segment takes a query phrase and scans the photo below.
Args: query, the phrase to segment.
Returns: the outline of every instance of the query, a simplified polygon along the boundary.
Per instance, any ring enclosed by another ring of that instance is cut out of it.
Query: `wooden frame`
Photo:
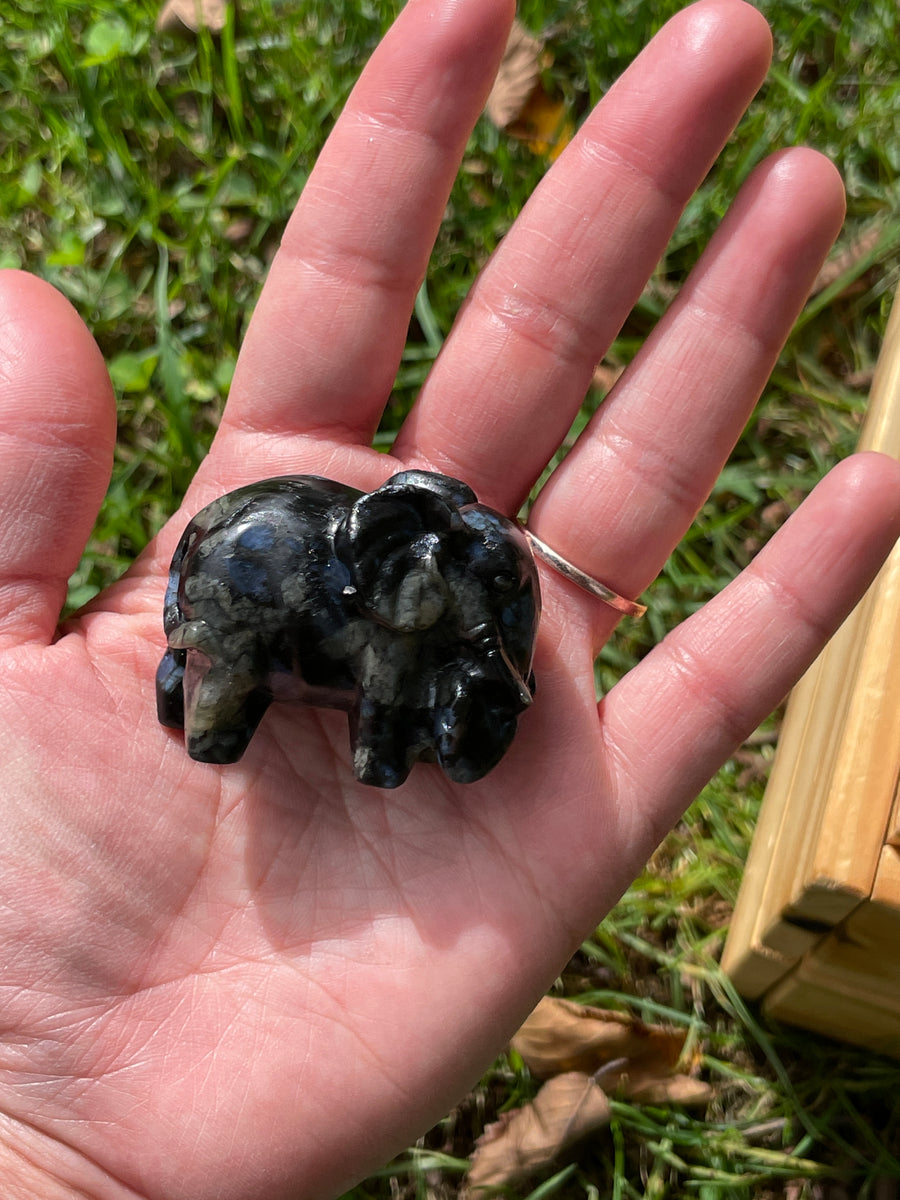
[[[900,648],[900,542],[872,587],[792,693],[723,958],[724,968],[744,995],[761,1001],[771,1017],[900,1057]],[[900,457],[900,303],[894,303],[859,445]]]

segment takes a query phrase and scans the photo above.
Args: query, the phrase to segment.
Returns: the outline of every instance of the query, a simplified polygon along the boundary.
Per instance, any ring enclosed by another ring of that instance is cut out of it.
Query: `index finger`
[[[239,429],[281,434],[312,432],[335,435],[341,440],[369,444],[393,383],[408,329],[409,318],[465,144],[490,88],[513,16],[512,0],[410,0],[366,66],[319,158],[290,221],[250,325],[240,357],[222,427],[223,434]]]

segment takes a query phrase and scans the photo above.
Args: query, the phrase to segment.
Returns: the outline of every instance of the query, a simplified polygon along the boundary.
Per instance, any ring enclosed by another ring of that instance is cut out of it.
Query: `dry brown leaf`
[[[878,245],[882,235],[882,229],[879,222],[864,230],[856,239],[839,244],[820,270],[812,287],[811,294],[815,295],[829,287],[847,273],[851,273],[858,267],[865,269],[863,265]],[[858,284],[858,276],[852,274],[846,291],[852,291],[855,284]]]
[[[513,1038],[512,1045],[536,1076],[544,1078],[566,1071],[579,1070],[591,1075],[605,1064],[615,1059],[627,1059],[633,1071],[639,1064],[642,1070],[661,1076],[671,1073],[681,1053],[686,1036],[684,1032],[646,1024],[626,1014],[582,1005],[554,997],[544,997]]]
[[[532,35],[516,20],[513,24],[494,84],[486,103],[485,111],[490,120],[501,129],[518,119],[540,78],[543,43]]]
[[[640,1104],[662,1105],[677,1104],[688,1106],[707,1105],[715,1095],[712,1085],[686,1075],[678,1074],[662,1076],[656,1076],[650,1073],[633,1073],[624,1070],[619,1079],[617,1086],[628,1100]]]
[[[507,126],[506,133],[525,142],[533,153],[555,160],[572,138],[575,126],[567,119],[564,101],[550,98],[540,84],[529,98],[517,119]]]
[[[224,239],[233,244],[244,241],[252,234],[255,228],[255,220],[251,217],[242,217],[234,220],[226,227],[223,233]]]
[[[220,34],[225,27],[228,4],[227,0],[167,0],[157,17],[156,28],[158,32],[195,33],[203,27],[213,34]]]
[[[605,392],[610,391],[623,372],[623,368],[619,365],[610,364],[604,361],[595,367],[592,378],[592,386]]]
[[[513,25],[494,84],[484,110],[491,121],[510,135],[526,143],[534,153],[555,160],[573,136],[574,126],[567,117],[564,101],[549,97],[541,84],[541,71],[551,60],[545,55],[543,42],[531,34],[517,20]]]
[[[591,1133],[608,1124],[610,1112],[609,1102],[604,1092],[593,1079],[581,1072],[569,1072],[557,1076],[543,1085],[531,1103],[507,1113],[496,1123],[486,1129],[475,1148],[467,1181],[470,1189],[514,1184],[523,1180],[539,1169],[552,1163],[564,1152]]]

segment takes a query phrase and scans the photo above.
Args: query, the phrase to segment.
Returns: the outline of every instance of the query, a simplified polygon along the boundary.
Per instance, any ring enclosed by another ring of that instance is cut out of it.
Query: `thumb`
[[[52,286],[19,270],[0,271],[0,645],[51,640],[65,599],[68,578],[78,564],[109,480],[116,426],[115,405],[110,381],[98,348],[72,306]]]

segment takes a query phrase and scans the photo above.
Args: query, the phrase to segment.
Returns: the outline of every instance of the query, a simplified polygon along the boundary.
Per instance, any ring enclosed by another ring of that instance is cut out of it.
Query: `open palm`
[[[226,768],[196,763],[156,720],[152,680],[162,648],[161,608],[169,557],[189,516],[219,493],[275,473],[317,473],[369,490],[406,464],[463,477],[485,502],[513,514],[568,430],[593,370],[655,265],[677,217],[767,70],[769,38],[761,17],[737,0],[703,0],[671,22],[584,125],[482,274],[389,457],[368,448],[398,364],[411,307],[464,145],[492,79],[512,14],[509,0],[412,0],[364,73],[302,196],[250,327],[221,429],[185,506],[124,579],[56,636],[59,607],[105,488],[115,420],[108,379],[86,329],[53,289],[18,272],[0,276],[0,511],[0,708],[4,754],[0,857],[0,1179],[4,1196],[266,1198],[333,1195],[429,1126],[477,1076],[720,761],[785,693],[861,593],[900,529],[900,474],[892,461],[865,455],[832,474],[737,582],[662,644],[597,707],[590,664],[615,619],[608,609],[542,568],[544,610],[537,657],[538,697],[506,759],[480,784],[452,786],[435,766],[417,765],[406,785],[389,793],[358,785],[350,772],[346,717],[330,710],[271,708],[242,762]],[[702,502],[764,382],[842,216],[842,189],[829,164],[806,150],[774,157],[750,178],[690,282],[535,506],[531,527],[560,553],[626,595],[646,587]]]

